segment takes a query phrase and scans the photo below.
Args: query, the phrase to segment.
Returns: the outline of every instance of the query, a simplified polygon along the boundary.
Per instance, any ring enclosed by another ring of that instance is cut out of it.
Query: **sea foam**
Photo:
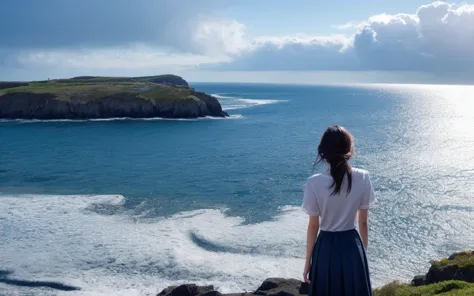
[[[213,94],[211,95],[219,99],[223,109],[227,111],[230,110],[242,109],[264,105],[288,102],[287,100],[282,100],[260,99],[251,99],[234,96],[218,94]]]
[[[206,209],[179,213],[169,217],[146,219],[133,209],[127,209],[123,206],[124,198],[120,196],[55,196],[24,195],[20,196],[0,196],[2,231],[0,266],[4,269],[13,271],[12,277],[27,280],[53,281],[81,288],[80,291],[67,292],[68,295],[152,295],[167,286],[187,282],[202,284],[214,284],[220,291],[229,292],[255,289],[267,276],[298,277],[302,269],[304,250],[304,215],[295,207],[284,207],[274,220],[257,224],[245,224],[243,218],[227,216],[225,209]],[[0,284],[0,291],[21,291],[25,289]]]

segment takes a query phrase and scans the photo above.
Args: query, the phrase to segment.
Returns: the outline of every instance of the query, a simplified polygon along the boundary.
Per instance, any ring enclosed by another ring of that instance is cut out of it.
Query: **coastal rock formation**
[[[437,261],[432,261],[431,266],[427,274],[415,277],[411,283],[415,286],[427,285],[440,282],[452,280],[456,280],[474,283],[474,251],[466,251],[452,254],[450,257]]]
[[[426,296],[438,295],[449,296],[474,295],[474,251],[463,251],[465,252],[454,253],[450,257],[431,262],[431,267],[426,275],[417,276],[412,280],[411,284],[399,282],[395,281],[375,290],[374,293],[375,296]]]
[[[213,286],[197,286],[193,284],[190,284],[178,286],[172,286],[165,289],[156,296],[250,296],[255,295],[278,296],[295,296],[308,294],[308,286],[307,284],[295,279],[269,278],[263,282],[259,288],[256,291],[252,292],[235,293],[223,294],[215,290]]]
[[[151,118],[155,117],[170,118],[193,118],[209,116],[220,117],[229,116],[223,110],[218,100],[214,97],[205,93],[196,91],[188,86],[187,82],[180,77],[171,75],[125,78],[84,76],[68,79],[23,83],[2,83],[4,88],[0,90],[0,118],[9,119],[89,119],[122,117],[137,118]]]

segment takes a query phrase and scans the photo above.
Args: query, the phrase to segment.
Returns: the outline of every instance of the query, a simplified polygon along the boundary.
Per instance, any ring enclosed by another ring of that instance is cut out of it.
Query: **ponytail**
[[[333,189],[332,195],[340,194],[344,180],[344,177],[347,177],[347,194],[352,190],[352,169],[350,165],[349,160],[354,153],[353,146],[353,140],[352,135],[343,128],[338,126],[333,126],[328,128],[324,134],[318,147],[318,158],[316,159],[315,166],[323,161],[329,164],[330,168],[329,170],[333,180],[332,185],[328,188]]]

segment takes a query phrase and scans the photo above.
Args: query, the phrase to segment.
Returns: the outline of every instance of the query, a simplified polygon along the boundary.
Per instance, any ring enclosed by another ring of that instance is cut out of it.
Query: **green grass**
[[[398,282],[394,282],[387,285],[374,291],[374,296],[429,296],[433,295],[448,296],[459,296],[474,295],[474,284],[460,281],[447,281],[443,282],[432,284],[426,286],[422,286],[416,287],[406,284]]]
[[[444,258],[439,261],[432,261],[431,263],[433,267],[438,268],[443,268],[447,266],[451,266],[455,265],[459,267],[459,268],[474,267],[474,255],[472,251],[465,251],[461,252],[455,253],[451,255],[450,259],[446,258]]]
[[[78,82],[72,79],[67,83],[63,82],[59,83],[57,81],[39,82],[32,82],[25,86],[4,89],[0,90],[0,96],[7,94],[23,92],[42,94],[50,93],[53,94],[60,100],[82,102],[90,101],[108,96],[126,94],[129,98],[131,94],[145,99],[154,100],[173,100],[187,98],[194,93],[191,88],[169,85],[146,82],[91,82],[92,79],[87,82]]]
[[[146,76],[140,77],[112,77],[90,76],[81,76],[68,79],[62,79],[50,80],[59,83],[122,83],[126,82],[133,83],[141,82],[146,83],[162,83],[179,84],[186,83],[182,78],[174,75],[165,74],[167,75]],[[41,81],[41,83],[46,83],[50,81]]]

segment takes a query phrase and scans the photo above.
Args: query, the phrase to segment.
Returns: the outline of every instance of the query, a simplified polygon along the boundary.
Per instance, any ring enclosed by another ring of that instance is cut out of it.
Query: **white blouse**
[[[320,216],[320,230],[332,232],[350,230],[356,228],[356,223],[357,213],[359,209],[369,209],[372,204],[376,200],[368,172],[361,169],[352,168],[352,186],[351,191],[347,194],[347,179],[345,176],[340,194],[331,195],[334,188],[330,188],[333,180],[329,172],[318,174],[308,178],[305,189],[302,208],[309,216]]]

